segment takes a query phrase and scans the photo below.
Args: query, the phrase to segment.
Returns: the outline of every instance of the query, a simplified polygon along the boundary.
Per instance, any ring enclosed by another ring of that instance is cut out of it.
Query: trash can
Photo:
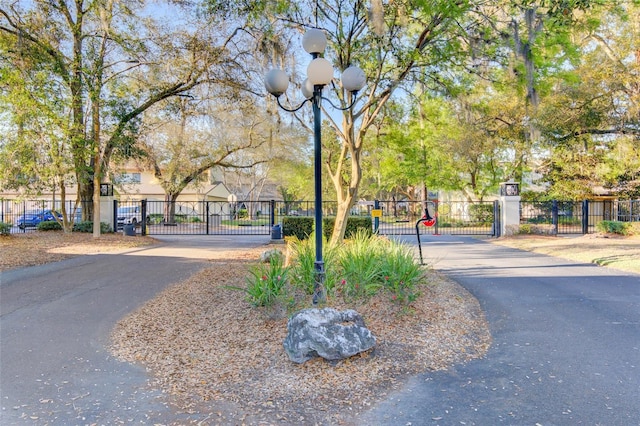
[[[123,227],[123,229],[124,235],[129,236],[136,236],[135,225],[131,224],[125,224]]]
[[[271,235],[271,239],[273,240],[277,240],[282,239],[282,228],[280,224],[277,224],[272,227]]]

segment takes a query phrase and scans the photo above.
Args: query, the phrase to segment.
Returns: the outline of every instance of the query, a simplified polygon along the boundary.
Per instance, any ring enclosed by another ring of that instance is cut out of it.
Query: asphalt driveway
[[[640,425],[640,276],[520,251],[469,238],[441,236],[429,238],[424,247],[425,259],[436,268],[458,281],[478,298],[487,315],[494,340],[487,357],[443,371],[419,375],[357,420],[360,425],[578,425]],[[188,423],[195,417],[173,410],[166,396],[149,390],[145,370],[113,359],[106,348],[110,330],[119,319],[172,283],[181,281],[204,266],[209,252],[234,246],[237,250],[267,243],[268,237],[227,237],[167,237],[164,246],[132,250],[126,253],[86,256],[42,266],[0,274],[0,425],[28,424],[77,425],[84,424],[147,424]]]
[[[486,314],[494,340],[486,357],[453,367],[449,371],[428,373],[414,378],[403,388],[375,407],[360,420],[366,425],[521,425],[640,425],[640,276],[619,271],[516,250],[465,237],[436,236],[428,238],[423,250],[427,262],[461,284],[478,298]]]
[[[191,418],[188,414],[175,412],[166,396],[150,390],[147,383],[148,377],[144,369],[114,359],[108,352],[109,335],[118,320],[171,284],[182,281],[206,266],[208,257],[215,251],[259,246],[268,242],[270,238],[236,236],[209,238],[195,237],[165,237],[162,245],[116,253],[83,256],[45,265],[0,273],[0,425],[63,425],[164,424],[168,422],[187,423]]]

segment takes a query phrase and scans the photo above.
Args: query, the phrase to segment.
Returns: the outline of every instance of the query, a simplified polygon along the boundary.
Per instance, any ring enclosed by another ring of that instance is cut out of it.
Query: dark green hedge
[[[314,227],[314,217],[298,216],[285,216],[282,221],[282,232],[285,237],[290,236],[294,236],[301,240],[307,239],[313,231]]]
[[[36,228],[39,231],[55,231],[62,230],[62,226],[58,222],[54,221],[43,221],[38,224]],[[82,221],[73,224],[73,232],[89,233],[93,232],[93,221]],[[104,222],[101,222],[101,233],[111,233],[113,232],[110,225]]]
[[[73,227],[73,232],[93,233],[93,221],[80,221],[82,222],[75,223]],[[111,227],[108,223],[102,222],[100,224],[101,233],[112,233],[113,231]]]
[[[36,229],[39,231],[53,231],[62,230],[62,226],[56,221],[44,221],[37,224]]]
[[[472,204],[470,207],[470,215],[473,222],[485,224],[489,224],[493,222],[493,204]]]
[[[608,221],[604,220],[597,223],[596,228],[599,232],[617,234],[627,236],[633,235],[637,235],[640,230],[640,225],[636,223],[632,222]]]
[[[372,218],[368,216],[366,217],[348,217],[347,224],[345,232],[345,238],[349,238],[357,233],[358,230],[362,229],[370,235],[372,234],[373,230]],[[328,217],[323,219],[323,232],[324,236],[328,239],[330,238],[333,232],[335,225],[335,217]]]
[[[299,216],[293,217],[288,216],[283,218],[282,226],[283,226],[283,236],[294,236],[301,240],[307,239],[314,229],[314,217]],[[348,238],[355,234],[360,228],[371,234],[372,232],[372,221],[371,217],[349,217],[347,223],[345,234],[345,238]],[[323,233],[325,238],[329,239],[333,231],[335,224],[335,217],[325,217],[323,220]]]

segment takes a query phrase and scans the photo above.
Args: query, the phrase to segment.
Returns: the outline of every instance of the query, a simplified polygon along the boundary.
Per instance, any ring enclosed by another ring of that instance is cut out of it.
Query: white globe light
[[[307,77],[311,84],[316,85],[325,85],[329,83],[333,78],[333,74],[334,70],[333,67],[329,61],[323,58],[316,58],[312,60],[307,69]]]
[[[307,53],[314,54],[318,54],[324,52],[327,45],[327,40],[325,35],[322,30],[310,28],[303,36],[302,41],[303,47]]]
[[[287,90],[289,83],[289,78],[287,74],[282,70],[278,69],[272,69],[266,74],[265,79],[265,87],[268,92],[277,97],[283,94]]]
[[[310,99],[313,95],[314,89],[313,84],[308,80],[310,79],[305,79],[302,84],[301,90],[303,95],[305,99]]]
[[[350,92],[357,92],[365,86],[366,82],[366,77],[363,71],[359,67],[351,66],[344,70],[341,79],[343,88]]]

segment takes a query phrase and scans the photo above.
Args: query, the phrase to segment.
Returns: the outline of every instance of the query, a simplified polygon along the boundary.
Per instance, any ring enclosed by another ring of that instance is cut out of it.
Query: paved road
[[[640,276],[515,250],[468,238],[442,236],[429,238],[425,248],[425,260],[460,283],[479,299],[488,319],[493,337],[493,345],[485,358],[454,367],[448,371],[425,374],[414,378],[401,390],[391,396],[361,419],[364,425],[596,425],[619,426],[640,425]]]
[[[143,369],[113,359],[108,352],[109,334],[116,322],[129,312],[153,297],[168,285],[183,280],[206,265],[206,259],[213,252],[231,247],[239,250],[268,242],[268,237],[235,237],[202,238],[197,236],[188,238],[164,237],[165,243],[158,247],[138,249],[119,254],[88,255],[52,264],[0,273],[0,425],[24,425],[145,424],[164,423],[169,419],[180,421],[185,415],[171,411],[165,396],[150,391],[147,386],[147,375]]]
[[[362,425],[536,425],[640,425],[640,276],[518,251],[466,237],[431,237],[425,247],[425,258],[436,267],[461,283],[480,300],[490,323],[494,341],[487,357],[445,371],[416,376],[403,388],[360,418]],[[239,249],[268,242],[268,237],[188,238],[166,237],[165,246],[134,250],[124,254],[85,256],[58,263],[1,274],[0,280],[0,425],[43,424],[66,425],[85,424],[150,424],[194,418],[171,410],[165,396],[150,391],[146,385],[147,376],[143,370],[111,358],[106,349],[109,331],[120,318],[167,286],[186,277],[202,267],[211,251],[230,246]]]

